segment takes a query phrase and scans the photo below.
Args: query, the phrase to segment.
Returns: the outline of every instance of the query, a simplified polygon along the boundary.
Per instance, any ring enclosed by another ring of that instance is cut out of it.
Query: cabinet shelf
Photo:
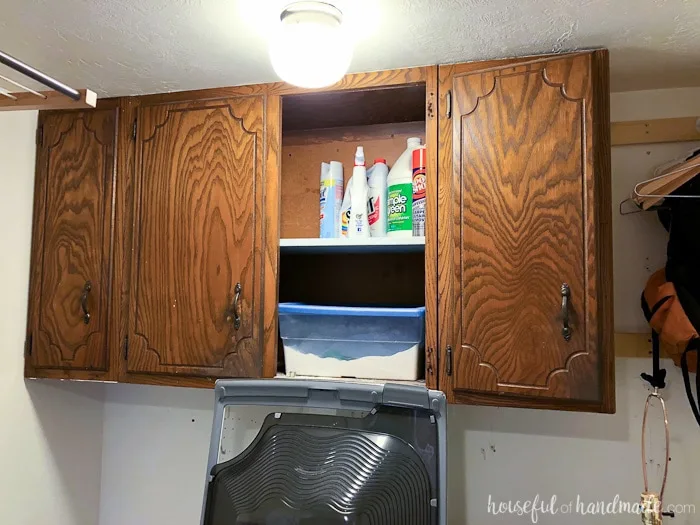
[[[293,238],[280,240],[280,248],[283,253],[384,253],[410,253],[423,252],[425,248],[425,237],[394,238],[384,237],[352,240],[341,238]]]

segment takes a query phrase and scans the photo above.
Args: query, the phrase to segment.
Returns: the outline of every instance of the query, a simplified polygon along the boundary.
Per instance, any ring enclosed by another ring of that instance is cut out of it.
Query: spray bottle
[[[356,152],[352,178],[349,185],[352,189],[350,215],[349,238],[369,238],[370,234],[367,210],[368,195],[369,191],[365,163],[364,151],[362,146],[358,146]]]
[[[374,160],[374,165],[367,171],[368,177],[369,194],[368,205],[368,219],[371,237],[385,237],[387,232],[387,178],[389,171],[385,159],[380,158]]]

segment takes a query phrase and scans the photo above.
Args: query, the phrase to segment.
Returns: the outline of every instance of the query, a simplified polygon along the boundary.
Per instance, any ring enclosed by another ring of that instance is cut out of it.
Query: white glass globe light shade
[[[332,85],[341,79],[349,68],[352,57],[352,42],[342,24],[342,13],[330,4],[319,2],[297,2],[287,7],[281,14],[279,27],[270,44],[270,56],[273,68],[282,80],[296,86],[307,88],[318,88]]]

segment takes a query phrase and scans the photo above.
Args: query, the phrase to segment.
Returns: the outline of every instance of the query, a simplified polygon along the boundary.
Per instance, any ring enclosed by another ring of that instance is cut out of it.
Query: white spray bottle
[[[370,238],[370,233],[367,210],[367,206],[369,190],[367,179],[365,163],[364,151],[362,146],[358,146],[356,152],[353,173],[350,183],[352,187],[349,233],[349,238]]]
[[[368,177],[369,194],[368,205],[368,218],[371,237],[385,237],[387,233],[387,178],[389,171],[385,159],[380,158],[374,160],[374,165],[367,171]]]

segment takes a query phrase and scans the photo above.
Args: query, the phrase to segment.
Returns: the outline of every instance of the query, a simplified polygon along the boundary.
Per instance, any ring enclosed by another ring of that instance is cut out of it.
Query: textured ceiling
[[[700,85],[700,0],[326,0],[342,8],[358,39],[351,71],[363,71],[569,50],[603,45],[611,50],[612,88],[617,91]],[[0,48],[76,88],[90,87],[103,96],[138,94],[273,81],[277,80],[267,57],[267,36],[285,0],[0,0]],[[20,77],[1,68],[1,73],[20,81]]]

